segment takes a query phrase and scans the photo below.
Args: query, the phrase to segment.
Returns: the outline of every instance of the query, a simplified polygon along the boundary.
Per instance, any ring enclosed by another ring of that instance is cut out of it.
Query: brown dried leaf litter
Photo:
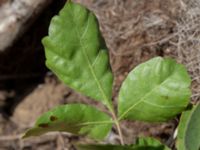
[[[193,93],[192,98],[192,102],[197,103],[200,99],[200,27],[200,1],[198,0],[141,0],[89,0],[76,0],[76,1],[85,5],[94,11],[100,21],[101,29],[106,40],[106,42],[111,52],[111,61],[116,79],[116,89],[115,93],[117,93],[119,87],[129,70],[141,62],[152,57],[157,55],[174,57],[179,62],[185,64],[192,78],[193,83],[192,88]]]

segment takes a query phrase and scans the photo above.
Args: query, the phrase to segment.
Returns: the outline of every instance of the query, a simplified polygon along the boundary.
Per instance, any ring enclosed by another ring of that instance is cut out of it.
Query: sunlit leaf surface
[[[70,105],[65,105],[59,106],[45,113],[41,116],[40,116],[36,122],[35,126],[27,131],[24,136],[24,138],[31,136],[37,136],[41,135],[50,131],[63,131],[68,132],[79,135],[87,135],[92,138],[98,139],[102,139],[103,138],[107,135],[110,130],[112,126],[112,122],[110,117],[106,114],[90,106],[89,106],[82,104],[68,104]]]
[[[84,7],[78,4],[69,1],[60,12],[57,16],[53,17],[49,29],[49,35],[42,40],[42,42],[45,48],[46,61],[46,65],[63,81],[70,87],[75,90],[80,92],[85,95],[90,97],[96,100],[102,101],[106,106],[112,107],[111,98],[112,90],[113,76],[111,71],[109,62],[108,51],[104,41],[99,30],[98,22],[94,14],[90,11]]]
[[[118,113],[120,119],[125,119],[147,121],[154,122],[166,121],[170,119],[185,109],[186,106],[188,105],[191,93],[190,88],[191,80],[184,66],[175,62],[174,60],[166,58],[157,57],[139,65],[129,73],[127,77],[123,83],[120,90],[119,96]]]

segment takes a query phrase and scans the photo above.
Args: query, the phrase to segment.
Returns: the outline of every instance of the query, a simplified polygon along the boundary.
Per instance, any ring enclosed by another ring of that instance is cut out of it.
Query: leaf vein
[[[121,120],[127,113],[133,109],[139,104],[142,102],[147,102],[143,100],[145,99],[145,98],[149,96],[152,92],[153,91],[160,87],[161,86],[167,81],[169,80],[169,79],[173,74],[174,73],[170,74],[167,78],[168,79],[166,79],[161,83],[157,86],[155,87],[151,90],[145,95],[137,102],[133,105],[126,110],[128,111],[126,111],[120,116],[118,120]]]
[[[75,125],[77,126],[81,126],[94,125],[99,125],[108,124],[112,124],[115,122],[111,121],[98,121],[94,122],[89,122],[79,123]]]
[[[87,54],[86,49],[83,44],[81,39],[80,38],[80,33],[76,26],[74,27],[78,36],[78,37],[82,51],[87,62],[91,73],[96,83],[101,94],[103,98],[103,100],[110,110],[112,110],[111,103],[110,105],[109,100],[104,91],[100,82],[99,82],[95,72],[93,68],[92,63],[91,63]],[[71,17],[74,18],[74,14],[73,14],[75,12],[71,11],[74,12],[72,13],[71,12],[69,13],[73,16]],[[76,25],[75,21],[73,20],[75,24]]]

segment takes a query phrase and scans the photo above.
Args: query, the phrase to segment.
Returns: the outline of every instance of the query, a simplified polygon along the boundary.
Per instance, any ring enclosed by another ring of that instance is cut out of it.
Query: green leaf
[[[185,130],[187,126],[187,123],[191,114],[191,108],[189,108],[183,112],[180,119],[178,127],[178,132],[177,137],[176,146],[178,150],[186,150],[185,147],[184,142]]]
[[[197,104],[199,105],[193,107],[192,109],[188,109],[188,110],[182,113],[182,114],[178,128],[177,142],[176,145],[178,150],[199,150],[200,148],[200,104]]]
[[[90,106],[89,106],[82,104],[69,104],[67,105],[62,105],[55,108],[45,113],[36,121],[35,126],[27,131],[23,137],[37,136],[41,135],[50,131],[64,131],[80,135],[87,135],[92,138],[97,139],[101,139],[105,137],[108,133],[110,130],[112,126],[112,121],[110,117],[106,114]]]
[[[146,146],[159,147],[160,149],[161,150],[170,150],[170,148],[169,148],[161,143],[161,142],[153,138],[149,137],[141,137],[143,138],[138,138],[135,145],[138,146]]]
[[[124,145],[126,146],[118,145],[79,145],[77,146],[79,150],[171,150],[166,146],[165,146],[158,141],[158,140],[151,138],[139,138],[136,142],[136,144],[134,145]]]
[[[170,119],[185,109],[189,102],[189,99],[191,95],[191,92],[189,88],[191,83],[191,80],[184,66],[175,62],[174,60],[167,58],[156,57],[146,62],[141,64],[131,71],[128,76],[123,83],[119,95],[119,104],[118,108],[119,116],[119,120],[124,119],[137,120],[153,122],[157,122],[166,121]]]
[[[58,15],[52,18],[49,29],[49,35],[42,40],[42,42],[45,48],[46,61],[46,65],[65,83],[70,87],[81,93],[94,99],[101,101],[110,108],[112,107],[111,99],[112,91],[113,77],[110,66],[109,62],[108,51],[100,32],[98,22],[94,14],[84,7],[78,4],[68,1]]]
[[[155,146],[151,147],[153,146],[134,146],[133,148],[133,145],[128,145],[130,146],[126,145],[125,146],[119,145],[81,145],[77,146],[78,150],[165,150],[162,147],[164,146],[159,146],[153,147]]]
[[[77,146],[78,150],[136,150],[131,147],[133,146],[128,146],[114,145],[79,145]]]

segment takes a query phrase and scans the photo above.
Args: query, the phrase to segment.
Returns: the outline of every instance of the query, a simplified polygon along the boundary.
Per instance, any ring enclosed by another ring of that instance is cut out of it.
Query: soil
[[[90,143],[91,141],[83,137],[79,137],[65,133],[50,133],[40,137],[23,140],[21,138],[22,133],[28,128],[31,127],[38,116],[51,108],[60,104],[79,102],[89,103],[93,105],[101,107],[96,103],[69,88],[58,80],[45,66],[44,51],[40,41],[47,33],[50,18],[58,12],[65,2],[64,0],[58,0],[45,10],[25,34],[11,47],[3,53],[0,53],[0,150],[65,150],[74,150],[74,142],[86,142]],[[178,60],[176,53],[171,48],[168,44],[164,43],[156,45],[152,45],[152,43],[171,34],[174,28],[174,17],[176,13],[176,5],[170,1],[156,0],[147,1],[143,0],[109,0],[111,1],[101,0],[97,1],[93,0],[75,0],[85,5],[90,9],[94,11],[99,20],[102,33],[105,38],[110,54],[110,60],[115,79],[114,84],[113,100],[116,105],[117,99],[117,94],[122,82],[125,78],[130,70],[140,63],[145,61],[155,56],[171,56]],[[150,136],[155,137],[174,149],[174,143],[173,136],[179,120],[177,118],[166,123],[158,124],[152,124],[140,122],[131,122],[127,121],[122,123],[122,129],[125,139],[126,144],[133,143],[136,137],[141,136]],[[110,136],[106,141],[114,144],[119,142],[119,138],[114,127]],[[154,25],[151,19],[157,18],[162,23]]]

